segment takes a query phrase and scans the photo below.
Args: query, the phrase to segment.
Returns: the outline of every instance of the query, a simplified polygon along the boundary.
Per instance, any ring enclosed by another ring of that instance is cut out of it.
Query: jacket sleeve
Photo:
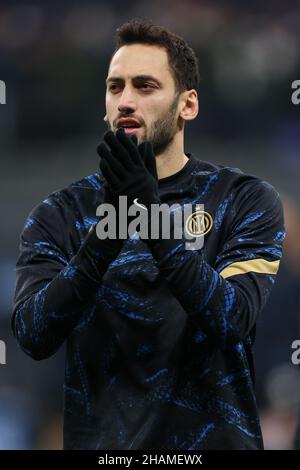
[[[80,320],[84,316],[89,314],[94,307],[95,298],[100,282],[110,263],[117,255],[121,246],[119,240],[115,240],[106,246],[106,240],[98,240],[94,225],[85,238],[77,253],[72,258],[66,247],[65,238],[68,234],[68,222],[62,208],[52,199],[47,199],[32,210],[26,222],[20,237],[19,255],[16,266],[16,279],[12,320],[12,326],[14,334],[23,351],[37,360],[49,357],[57,350]]]
[[[245,340],[255,324],[257,316],[264,306],[272,289],[282,254],[282,244],[285,236],[282,205],[278,194],[272,186],[258,179],[243,185],[234,199],[228,216],[227,237],[212,267],[206,260],[205,245],[199,250],[185,250],[185,240],[171,239],[147,240],[161,273],[168,282],[170,289],[186,311],[199,325],[206,336],[220,347],[225,348],[230,344]]]

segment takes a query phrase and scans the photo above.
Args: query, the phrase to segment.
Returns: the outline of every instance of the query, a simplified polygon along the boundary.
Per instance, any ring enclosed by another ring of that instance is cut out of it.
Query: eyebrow
[[[132,81],[152,81],[156,82],[159,86],[162,86],[162,83],[158,79],[151,75],[147,75],[143,74],[145,75],[138,75],[132,78]],[[114,82],[123,81],[125,80],[120,77],[114,76],[116,77],[110,77],[106,79],[106,84],[110,83],[108,82]]]

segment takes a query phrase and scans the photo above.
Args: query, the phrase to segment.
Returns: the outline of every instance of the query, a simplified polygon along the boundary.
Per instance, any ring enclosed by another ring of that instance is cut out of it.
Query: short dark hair
[[[196,89],[199,83],[200,79],[198,60],[193,49],[187,43],[183,38],[170,31],[166,28],[155,24],[149,19],[142,19],[136,18],[125,23],[116,30],[116,46],[113,55],[124,45],[137,44],[155,45],[166,49],[170,68],[174,78],[177,92],[181,92],[192,89]]]

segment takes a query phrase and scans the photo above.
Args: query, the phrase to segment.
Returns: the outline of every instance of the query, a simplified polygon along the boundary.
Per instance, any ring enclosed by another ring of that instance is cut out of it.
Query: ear
[[[181,108],[179,115],[184,121],[189,121],[195,119],[198,114],[199,110],[199,103],[197,91],[195,89],[191,89],[184,92],[183,91],[182,97],[180,100],[180,110]]]

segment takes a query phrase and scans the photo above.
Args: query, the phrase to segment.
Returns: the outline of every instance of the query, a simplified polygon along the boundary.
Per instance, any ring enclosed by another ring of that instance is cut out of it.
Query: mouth
[[[140,128],[141,127],[128,127],[120,126],[123,127],[126,134],[128,135],[137,134]]]
[[[121,128],[123,128],[126,134],[128,135],[137,134],[138,132],[141,128],[141,126],[136,126],[123,124],[117,127],[117,130]]]
[[[132,118],[121,118],[117,124],[117,129],[122,128],[123,128],[126,134],[128,135],[137,134],[139,130],[141,127],[140,123],[136,120]]]

